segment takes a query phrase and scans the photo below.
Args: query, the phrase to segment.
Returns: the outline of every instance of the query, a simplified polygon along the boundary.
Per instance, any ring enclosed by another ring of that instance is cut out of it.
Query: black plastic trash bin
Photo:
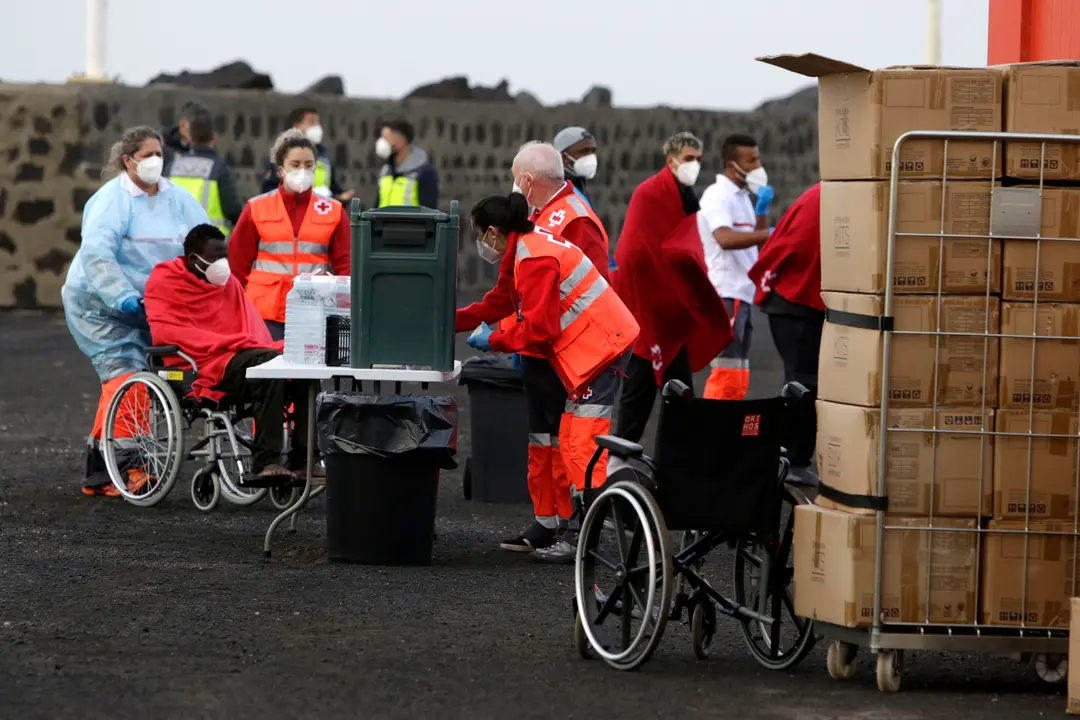
[[[521,374],[504,356],[479,356],[470,358],[463,365],[459,382],[468,388],[470,407],[470,425],[471,455],[466,461],[463,481],[466,498],[482,502],[510,504],[531,502],[527,483],[528,415]]]
[[[439,469],[455,469],[457,406],[453,397],[367,395],[360,393],[334,392],[319,394],[317,408],[319,445],[324,458],[327,477],[326,501],[328,554],[331,560],[377,565],[429,565],[431,561]]]

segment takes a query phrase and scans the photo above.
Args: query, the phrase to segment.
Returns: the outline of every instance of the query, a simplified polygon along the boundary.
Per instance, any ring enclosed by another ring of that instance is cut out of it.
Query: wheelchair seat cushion
[[[781,440],[786,414],[786,403],[780,398],[740,401],[719,401],[666,395],[662,400],[656,452],[657,478],[657,500],[670,529],[712,530],[739,535],[772,527],[779,506],[779,471]]]

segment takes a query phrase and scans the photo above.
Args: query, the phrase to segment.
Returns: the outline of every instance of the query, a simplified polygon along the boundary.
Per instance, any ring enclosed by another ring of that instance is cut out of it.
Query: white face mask
[[[685,186],[692,186],[696,183],[701,167],[699,161],[694,160],[680,164],[675,171],[675,175],[679,182]]]
[[[305,131],[305,135],[313,144],[317,145],[321,144],[323,137],[323,128],[319,125],[314,125],[309,127]]]
[[[210,263],[200,256],[196,255],[199,260],[206,264],[204,272],[207,282],[216,286],[224,286],[228,281],[231,275],[231,270],[227,258],[222,258],[214,262]]]
[[[484,237],[488,235],[486,233],[477,240],[477,250],[480,257],[490,264],[497,264],[502,258],[505,252],[500,252],[483,242]]]
[[[284,178],[284,183],[287,188],[295,193],[302,193],[311,188],[314,180],[314,175],[313,171],[301,168],[287,172]]]
[[[159,156],[150,156],[137,163],[136,170],[136,174],[142,182],[149,185],[153,185],[157,183],[161,177],[163,166],[163,158]]]
[[[389,160],[393,153],[393,148],[390,142],[384,137],[379,137],[375,142],[375,155],[381,159]]]
[[[749,191],[756,195],[763,188],[768,185],[768,177],[764,167],[758,167],[746,174],[745,178]]]
[[[584,179],[589,180],[594,178],[596,174],[598,165],[598,159],[595,153],[576,158],[573,163],[573,170],[574,174]]]

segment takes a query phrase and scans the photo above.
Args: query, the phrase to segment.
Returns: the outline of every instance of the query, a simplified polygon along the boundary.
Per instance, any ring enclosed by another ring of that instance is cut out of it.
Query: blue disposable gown
[[[118,308],[127,297],[142,298],[149,273],[158,263],[181,256],[184,238],[193,226],[210,222],[206,212],[189,192],[163,180],[157,195],[149,196],[138,189],[125,173],[108,182],[93,195],[84,208],[81,246],[71,263],[62,293],[68,327],[80,350],[90,358],[102,382],[146,368],[145,353],[151,339],[144,313],[124,313]]]

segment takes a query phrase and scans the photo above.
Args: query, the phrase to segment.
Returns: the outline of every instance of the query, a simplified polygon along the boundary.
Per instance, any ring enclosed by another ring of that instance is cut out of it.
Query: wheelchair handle
[[[781,397],[786,398],[793,398],[797,400],[803,400],[810,392],[804,385],[796,381],[792,381],[784,385],[781,391]]]
[[[662,396],[669,396],[689,398],[693,397],[693,389],[678,379],[674,379],[667,382],[662,389]]]

